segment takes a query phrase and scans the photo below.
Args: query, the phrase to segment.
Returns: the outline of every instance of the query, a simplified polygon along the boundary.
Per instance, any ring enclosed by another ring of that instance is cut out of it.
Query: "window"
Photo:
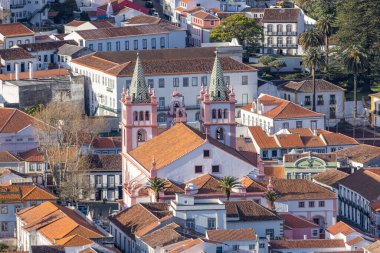
[[[289,123],[288,122],[284,122],[282,125],[282,128],[285,129],[289,129]]]
[[[309,201],[309,207],[314,207],[315,206],[315,202],[313,201]]]
[[[112,46],[111,42],[107,42],[107,51],[111,51],[112,50]]]
[[[272,45],[273,43],[273,37],[268,37],[267,40],[268,45]]]
[[[159,97],[159,107],[165,107],[165,97]]]
[[[219,140],[224,140],[224,129],[220,127],[216,129],[216,139]]]
[[[211,20],[210,23],[211,26],[214,26],[215,25],[215,21],[213,20]]]
[[[329,110],[329,114],[331,119],[335,119],[336,117],[336,108],[334,107],[330,107]]]
[[[44,62],[48,62],[48,55],[44,55]]]
[[[228,85],[230,84],[230,76],[224,76],[225,83]]]
[[[239,250],[239,245],[232,245],[233,250]]]
[[[268,152],[269,151],[265,150],[263,152],[263,157],[267,158],[268,156]]]
[[[195,220],[193,219],[186,219],[186,228],[193,230],[195,230]]]
[[[259,243],[259,248],[265,248],[265,243]]]
[[[1,222],[1,231],[3,232],[7,232],[8,230],[8,222]]]
[[[134,50],[138,50],[138,40],[134,40]]]
[[[107,187],[114,187],[115,185],[115,176],[113,175],[108,175],[107,178]]]
[[[200,165],[196,165],[195,168],[195,173],[202,173],[203,169],[204,168]]]
[[[299,209],[300,208],[304,208],[305,207],[305,203],[303,202],[298,202]]]
[[[188,77],[184,77],[183,80],[183,87],[188,87],[189,85],[189,78]]]
[[[267,26],[267,30],[268,32],[272,32],[273,30],[273,24],[272,26],[271,24]]]
[[[166,38],[162,37],[160,39],[160,48],[165,48],[165,39]]]
[[[93,44],[89,44],[89,49],[92,50],[93,50]]]
[[[125,49],[125,50],[129,50],[129,41],[125,41],[124,45]]]
[[[179,78],[173,78],[173,87],[179,87]]]
[[[292,25],[288,24],[287,26],[286,24],[286,32],[292,32]]]
[[[277,32],[283,32],[283,25],[279,24],[277,26]]]
[[[266,236],[269,236],[270,240],[274,240],[274,229],[266,229],[265,232]]]
[[[335,95],[330,95],[330,99],[329,102],[330,100],[330,105],[335,105],[336,103]]]
[[[15,212],[17,212],[21,210],[22,208],[22,206],[20,205],[15,205]]]
[[[1,214],[8,214],[8,206],[1,206]]]
[[[152,49],[156,49],[156,38],[152,38],[151,41],[151,45]]]
[[[277,150],[272,150],[272,157],[277,157]]]
[[[310,106],[311,104],[310,96],[305,96],[304,106],[305,105],[306,106]]]
[[[198,77],[192,77],[192,86],[198,86]]]
[[[242,85],[248,85],[248,76],[242,76]]]
[[[223,247],[222,246],[218,246],[217,248],[216,246],[216,253],[223,253]]]
[[[210,151],[208,150],[204,150],[203,153],[203,157],[205,158],[209,158],[210,156]]]
[[[324,207],[325,206],[325,202],[323,201],[319,201],[319,207]]]
[[[164,88],[165,86],[165,79],[164,78],[160,78],[159,81],[159,88]]]
[[[283,43],[283,38],[282,37],[278,37],[277,39],[277,43],[278,45],[282,45]]]
[[[98,43],[98,51],[102,51],[102,43]]]
[[[148,87],[153,88],[154,88],[154,79],[148,79]]]
[[[323,95],[318,95],[317,100],[317,105],[323,105],[324,103],[323,99]]]
[[[201,79],[201,85],[206,86],[207,86],[207,76],[202,76]]]
[[[292,37],[287,37],[286,39],[286,43],[287,45],[291,45],[292,43]]]
[[[116,44],[116,51],[120,51],[120,41],[117,41]]]
[[[215,230],[216,228],[216,219],[214,218],[208,218],[208,230]]]
[[[317,121],[313,120],[311,122],[311,128],[312,130],[316,130],[317,128]]]
[[[9,43],[9,47],[12,47],[14,45],[13,41],[10,41]]]
[[[143,47],[143,49],[147,49],[147,39],[143,39],[142,41]]]
[[[8,63],[6,67],[7,71],[11,71],[11,65],[9,64]]]
[[[212,173],[219,173],[220,172],[219,165],[213,165],[212,168]]]
[[[313,229],[312,232],[312,236],[314,237],[318,237],[318,230],[317,229]]]

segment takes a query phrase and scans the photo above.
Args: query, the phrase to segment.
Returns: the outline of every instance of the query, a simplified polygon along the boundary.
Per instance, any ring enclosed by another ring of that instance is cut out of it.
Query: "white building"
[[[380,92],[378,93],[372,94],[370,95],[371,101],[371,126],[374,127],[380,127]]]
[[[248,252],[255,253],[259,252],[259,239],[255,232],[254,228],[241,228],[239,229],[212,230],[206,231],[206,239],[216,242],[222,243],[222,246],[218,246],[220,250],[221,248],[221,252]],[[217,250],[218,252],[218,247]]]
[[[298,42],[300,34],[305,31],[304,22],[304,14],[302,10],[298,8],[268,8],[264,10],[264,14],[261,20],[264,30],[264,41],[262,51],[262,53],[267,54],[294,55],[303,55],[302,49]]]
[[[302,128],[321,129],[325,129],[324,115],[320,113],[317,113],[289,101],[265,94],[261,94],[256,100],[242,108],[241,113],[241,124],[247,126],[261,126],[267,134],[272,134],[276,133],[282,129]]]
[[[30,70],[37,70],[38,67],[37,60],[32,54],[21,48],[11,48],[9,49],[0,49],[0,57],[1,69],[1,73],[10,73],[14,75],[14,80],[19,79],[20,72],[27,72]]]
[[[183,93],[187,112],[187,120],[191,122],[199,119],[200,110],[198,97],[201,86],[206,86],[210,78],[215,55],[215,48],[184,48],[186,49],[144,50],[139,52],[148,86],[154,88],[158,103],[158,122],[166,125],[166,117],[173,90]],[[89,91],[89,103],[91,115],[120,115],[121,108],[118,102],[123,88],[128,88],[132,79],[133,69],[136,59],[136,51],[122,51],[118,52],[95,53],[73,60],[71,64],[75,75],[85,75]],[[220,57],[224,73],[225,81],[233,87],[238,108],[257,98],[257,73],[255,69],[227,57]]]
[[[71,33],[75,31],[89,30],[105,28],[111,28],[116,26],[106,20],[88,21],[87,21],[74,20],[64,25],[64,33],[66,34]]]
[[[2,7],[0,12],[3,18],[2,22],[5,24],[19,22],[29,22],[37,26],[43,25],[43,22],[48,20],[49,0],[37,0],[33,1],[13,0],[9,1],[3,0],[0,3],[1,7]]]
[[[85,55],[92,53],[93,51],[87,48],[69,44],[65,44],[60,47],[56,53],[57,54],[57,58],[58,64],[61,68],[65,68],[70,69],[71,67],[71,62],[72,60]]]
[[[21,44],[25,44],[34,43],[35,41],[34,37],[35,33],[31,30],[22,24],[20,23],[13,23],[11,24],[0,24],[0,49],[5,49],[13,47],[14,45]]]
[[[167,23],[159,23],[161,24],[135,26],[119,27],[94,29],[90,30],[75,31],[63,38],[66,40],[73,40],[77,42],[79,46],[84,46],[94,51],[112,51],[135,50],[161,49],[168,48],[185,48],[186,44],[186,31],[183,29]]]
[[[325,114],[327,119],[326,126],[334,126],[342,119],[351,115],[345,115],[345,90],[342,88],[325,80],[321,79],[316,79],[316,112]],[[300,105],[308,109],[312,109],[313,103],[313,84],[313,80],[303,80],[305,81],[296,82],[292,81],[285,84],[279,87],[279,95],[280,97]]]

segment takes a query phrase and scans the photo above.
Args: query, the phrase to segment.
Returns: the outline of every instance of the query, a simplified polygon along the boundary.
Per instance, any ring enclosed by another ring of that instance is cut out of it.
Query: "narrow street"
[[[159,15],[159,17],[165,19],[164,15],[163,14],[163,9],[161,5],[160,4],[160,0],[152,0],[153,4],[153,7]],[[145,7],[145,2],[147,1],[141,0],[134,0],[133,2]]]

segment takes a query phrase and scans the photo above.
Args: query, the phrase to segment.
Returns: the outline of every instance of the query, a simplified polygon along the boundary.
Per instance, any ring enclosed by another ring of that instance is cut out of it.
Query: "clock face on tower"
[[[317,169],[320,168],[325,168],[326,165],[325,165],[324,161],[318,158],[310,157],[306,158],[303,158],[297,161],[296,160],[295,167],[296,167],[300,169],[313,168]]]

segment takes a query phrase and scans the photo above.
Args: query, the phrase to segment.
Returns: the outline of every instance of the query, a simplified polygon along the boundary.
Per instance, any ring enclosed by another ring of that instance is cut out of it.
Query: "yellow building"
[[[371,125],[372,127],[377,126],[375,127],[380,127],[380,92],[377,93],[369,95],[371,99]]]

